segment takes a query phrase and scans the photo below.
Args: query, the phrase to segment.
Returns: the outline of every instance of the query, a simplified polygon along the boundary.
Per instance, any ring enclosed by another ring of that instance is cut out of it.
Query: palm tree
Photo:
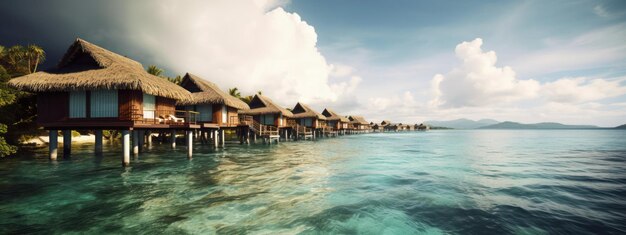
[[[155,76],[161,76],[163,74],[164,70],[160,68],[155,65],[150,65],[146,71],[150,74],[154,75]]]
[[[40,47],[36,45],[32,44],[27,47],[26,51],[26,55],[28,60],[28,68],[30,73],[32,73],[36,72],[38,65],[44,62],[46,57],[45,58],[46,54],[45,51]],[[31,71],[31,65],[35,67]]]
[[[175,84],[180,85],[180,84],[182,81],[182,77],[179,75],[177,75],[177,76],[173,78],[169,77],[167,78],[168,80],[169,81]]]
[[[246,103],[246,104],[250,104],[250,103],[254,97],[251,95],[247,95],[249,96],[240,97],[239,99]]]
[[[230,88],[229,90],[229,94],[234,97],[239,98],[241,98],[241,94],[238,89],[237,87],[233,87],[235,88]]]

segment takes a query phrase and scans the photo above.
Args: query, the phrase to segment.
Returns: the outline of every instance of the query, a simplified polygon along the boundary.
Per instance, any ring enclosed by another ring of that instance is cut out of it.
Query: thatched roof
[[[347,122],[351,121],[347,118],[338,114],[332,110],[328,108],[326,108],[322,113],[325,117],[326,115],[326,119],[330,121],[337,121],[337,120],[341,122]]]
[[[248,110],[249,108],[248,104],[233,96],[223,91],[215,84],[190,73],[187,73],[182,79],[181,86],[187,90],[192,92],[191,99],[177,102],[177,105],[185,105],[208,104],[223,104],[227,106],[242,110]]]
[[[291,111],[293,114],[293,118],[316,118],[322,120],[326,120],[325,116],[317,112],[311,108],[307,105],[303,104],[299,101],[294,107],[292,111]]]
[[[385,126],[391,124],[391,121],[387,120],[383,120],[381,123],[382,126]]]
[[[117,54],[95,45],[78,38],[69,48],[59,63],[56,68],[27,75],[13,79],[8,84],[18,89],[33,92],[84,90],[106,90],[113,89],[140,90],[145,93],[158,96],[180,100],[190,99],[190,93],[184,89],[164,79],[147,73],[139,62]]]
[[[350,121],[350,123],[355,124],[368,125],[369,123],[365,120],[363,116],[349,116],[348,118]]]
[[[274,103],[272,100],[265,96],[257,94],[253,98],[249,104],[250,108],[249,110],[239,110],[239,114],[252,115],[275,114],[279,113],[287,117],[293,117],[293,113],[286,109]]]

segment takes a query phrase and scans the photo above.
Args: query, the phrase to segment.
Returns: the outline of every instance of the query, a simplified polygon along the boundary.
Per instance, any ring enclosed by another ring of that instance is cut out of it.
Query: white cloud
[[[317,35],[314,28],[301,19],[297,13],[289,13],[279,6],[286,1],[274,0],[234,1],[221,0],[215,1],[187,1],[183,2],[162,0],[149,4],[144,4],[128,8],[133,10],[132,14],[123,14],[128,18],[126,28],[131,42],[142,51],[150,52],[155,61],[179,73],[190,72],[217,83],[224,88],[237,87],[244,93],[253,93],[260,90],[280,103],[286,101],[292,102],[296,100],[311,103],[332,102],[337,100],[340,96],[353,91],[360,81],[358,76],[345,81],[329,81],[330,74],[345,76],[353,72],[349,67],[339,65],[335,66],[329,65],[317,47]],[[283,105],[290,106],[291,102]]]
[[[482,39],[478,38],[470,42],[463,42],[456,46],[455,52],[457,57],[462,61],[461,65],[453,69],[445,75],[439,74],[435,75],[432,81],[432,88],[436,98],[430,103],[449,107],[478,106],[498,104],[529,98],[535,97],[540,88],[539,82],[532,80],[523,80],[517,79],[514,71],[509,66],[501,67],[496,66],[497,57],[495,51],[483,52],[481,48],[482,44]]]
[[[510,63],[521,74],[525,76],[543,75],[557,72],[599,68],[605,69],[609,67],[619,68],[623,67],[626,59],[626,25],[622,23],[590,31],[572,38],[549,38],[543,39],[547,46],[534,51],[530,51],[513,59]]]
[[[593,8],[593,12],[597,15],[601,17],[608,17],[610,16],[605,8],[601,5],[597,5]]]
[[[602,79],[589,79],[582,77],[580,78],[565,78],[546,83],[542,88],[542,92],[549,101],[563,103],[578,103],[602,100],[603,99],[619,96],[626,94],[626,87],[620,84],[624,79],[609,81]]]

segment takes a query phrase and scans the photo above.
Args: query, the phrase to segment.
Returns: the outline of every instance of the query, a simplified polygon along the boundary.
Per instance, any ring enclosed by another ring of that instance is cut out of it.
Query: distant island
[[[553,122],[546,122],[527,124],[509,121],[502,122],[491,119],[483,119],[476,121],[463,118],[459,119],[446,121],[426,121],[425,123],[430,126],[436,126],[440,129],[626,129],[626,124],[611,128],[601,127],[593,125],[570,125]]]
[[[462,118],[464,119],[459,119],[447,121],[426,121],[425,123],[430,126],[433,130],[432,126],[441,127],[451,128],[456,129],[475,129],[486,126],[495,124],[500,123],[499,121],[491,119],[483,119],[476,121],[468,119]]]
[[[599,129],[602,128],[597,126],[591,125],[568,125],[559,123],[549,122],[538,123],[530,124],[525,124],[514,122],[506,121],[499,123],[495,124],[481,127],[478,129]]]

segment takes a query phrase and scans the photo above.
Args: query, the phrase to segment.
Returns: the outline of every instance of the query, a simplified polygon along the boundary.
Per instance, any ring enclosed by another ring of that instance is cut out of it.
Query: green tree
[[[36,45],[32,44],[26,48],[26,55],[28,63],[28,67],[29,73],[34,73],[37,71],[38,65],[44,62],[46,57],[45,58],[46,54],[45,51],[40,47]]]
[[[0,156],[4,156],[12,154],[17,150],[16,146],[22,140],[38,135],[40,131],[35,123],[36,113],[36,97],[30,93],[18,91],[8,86],[7,82],[13,77],[21,76],[27,74],[37,71],[37,66],[45,60],[45,52],[40,46],[32,45],[25,47],[18,45],[7,48],[0,46],[0,114],[0,123],[2,123],[0,135]]]
[[[177,76],[173,78],[169,77],[167,77],[168,81],[169,81],[175,84],[180,85],[182,81],[182,77],[179,75],[177,75]]]
[[[235,88],[230,88],[229,90],[229,94],[234,97],[241,99],[241,94],[238,89],[237,87],[233,87]]]
[[[155,75],[153,76],[157,76],[161,77],[164,72],[164,70],[160,68],[155,65],[150,65],[146,71],[150,74]]]
[[[240,97],[239,99],[246,103],[246,104],[250,104],[250,103],[254,97],[251,95],[247,95],[249,96]]]
[[[0,123],[0,153],[0,157],[3,157],[16,153],[17,149],[16,147],[11,145],[7,143],[5,137],[1,136],[2,135],[4,135],[7,131],[7,125],[3,124]]]

